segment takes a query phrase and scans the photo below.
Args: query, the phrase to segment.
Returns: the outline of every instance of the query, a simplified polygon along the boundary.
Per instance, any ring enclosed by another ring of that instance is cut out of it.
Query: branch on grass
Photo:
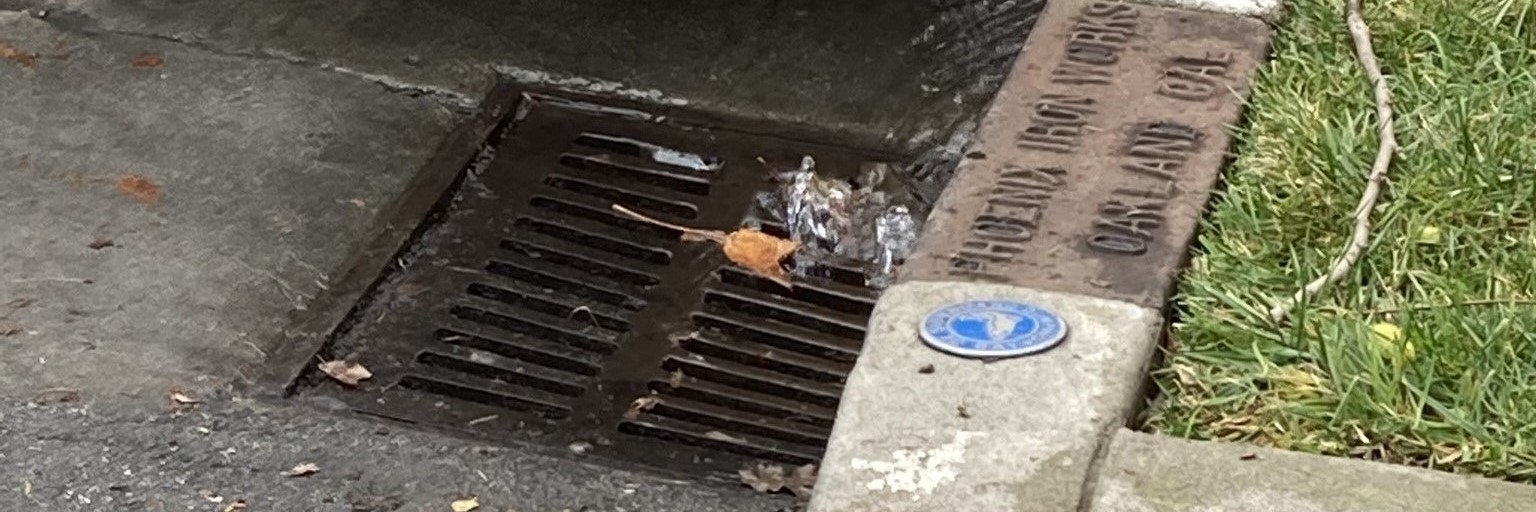
[[[1283,321],[1300,302],[1312,298],[1322,290],[1347,276],[1369,246],[1371,231],[1370,215],[1381,193],[1392,158],[1397,149],[1393,124],[1390,91],[1373,49],[1370,31],[1361,14],[1360,0],[1349,0],[1347,4],[1347,25],[1353,39],[1358,59],[1368,78],[1373,82],[1380,144],[1363,193],[1354,213],[1355,222],[1349,247],[1333,263],[1329,271],[1310,282],[1287,301],[1270,309],[1270,316],[1276,322]]]

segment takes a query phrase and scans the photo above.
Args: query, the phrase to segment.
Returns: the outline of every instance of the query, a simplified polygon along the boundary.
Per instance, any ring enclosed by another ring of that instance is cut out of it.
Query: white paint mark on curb
[[[883,475],[866,483],[865,487],[872,491],[888,491],[894,493],[912,493],[911,501],[918,501],[923,497],[931,494],[942,484],[954,481],[959,474],[954,466],[963,463],[967,444],[972,439],[986,436],[985,432],[973,432],[959,431],[953,441],[932,449],[896,450],[889,461],[873,461],[857,458],[850,460],[854,469],[871,471]]]

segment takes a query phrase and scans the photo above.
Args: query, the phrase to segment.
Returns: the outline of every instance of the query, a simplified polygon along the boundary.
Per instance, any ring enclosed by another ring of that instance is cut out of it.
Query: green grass
[[[1177,436],[1242,441],[1295,450],[1411,464],[1525,481],[1536,480],[1536,227],[1536,0],[1367,0],[1366,16],[1394,96],[1400,153],[1392,168],[1389,191],[1376,210],[1373,246],[1349,279],[1297,309],[1289,324],[1279,328],[1266,319],[1266,309],[1324,270],[1347,242],[1353,214],[1377,143],[1372,97],[1343,24],[1343,1],[1292,0],[1276,37],[1273,59],[1257,78],[1234,164],[1209,216],[1180,290],[1180,322],[1172,326],[1166,367],[1156,373],[1162,395],[1147,413],[1147,429]],[[1373,333],[1379,323],[1400,328],[1398,336]]]

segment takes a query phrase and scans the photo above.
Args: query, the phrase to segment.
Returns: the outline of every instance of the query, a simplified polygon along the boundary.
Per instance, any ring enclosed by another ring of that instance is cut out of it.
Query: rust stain
[[[18,65],[23,68],[31,68],[36,64],[37,58],[37,54],[23,50],[7,42],[0,42],[0,59],[8,60]]]
[[[119,179],[117,185],[117,190],[121,193],[131,196],[146,204],[157,204],[160,199],[160,187],[144,177],[136,174],[125,176]]]

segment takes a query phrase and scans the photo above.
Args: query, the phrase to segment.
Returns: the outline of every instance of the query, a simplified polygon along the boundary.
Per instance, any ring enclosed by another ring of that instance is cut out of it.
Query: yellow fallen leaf
[[[451,503],[451,508],[453,512],[469,512],[478,509],[480,505],[476,497],[472,497],[470,498],[458,500]]]
[[[349,386],[358,386],[361,381],[372,377],[372,373],[364,366],[356,362],[341,360],[319,362],[318,369],[340,383]]]
[[[1384,322],[1373,324],[1372,329],[1373,333],[1379,341],[1390,342],[1396,342],[1402,339],[1401,329],[1394,324]]]
[[[1416,240],[1418,244],[1429,245],[1439,245],[1442,241],[1442,237],[1441,230],[1434,226],[1424,226],[1419,232]]]

